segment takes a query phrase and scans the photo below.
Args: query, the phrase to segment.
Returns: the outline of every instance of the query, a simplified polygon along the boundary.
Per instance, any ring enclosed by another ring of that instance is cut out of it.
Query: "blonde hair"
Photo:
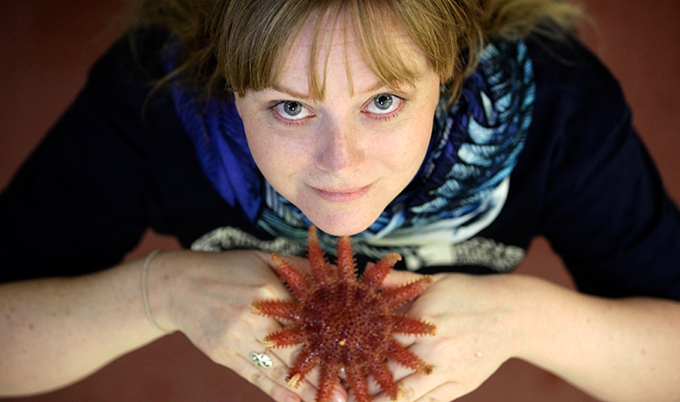
[[[515,40],[522,38],[537,30],[553,36],[560,36],[570,29],[581,10],[570,2],[554,0],[243,0],[140,0],[138,13],[144,23],[170,30],[183,44],[179,66],[173,74],[181,74],[186,82],[209,95],[233,92],[241,95],[250,90],[256,91],[276,86],[282,60],[289,56],[291,45],[311,19],[316,17],[312,33],[313,42],[310,56],[314,61],[325,45],[322,33],[342,15],[348,23],[345,27],[361,44],[364,60],[382,82],[390,88],[413,83],[415,77],[390,42],[390,35],[397,27],[406,32],[421,50],[454,99],[463,80],[476,66],[485,43],[492,38]],[[317,63],[309,63],[310,96],[315,99],[324,99],[324,86],[316,69]]]

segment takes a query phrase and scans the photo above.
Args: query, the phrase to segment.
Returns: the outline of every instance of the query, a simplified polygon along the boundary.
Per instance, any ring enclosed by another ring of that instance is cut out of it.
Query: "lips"
[[[371,186],[372,185],[368,185],[360,188],[344,190],[332,189],[322,189],[311,187],[318,196],[323,199],[329,202],[338,203],[348,203],[356,200],[360,198],[367,193]]]

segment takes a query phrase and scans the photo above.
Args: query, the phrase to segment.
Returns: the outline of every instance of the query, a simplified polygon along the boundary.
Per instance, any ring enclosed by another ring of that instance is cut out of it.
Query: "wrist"
[[[142,269],[141,278],[141,288],[142,298],[146,316],[149,323],[153,328],[159,332],[166,333],[171,332],[159,326],[154,317],[149,304],[148,287],[148,273],[152,263],[156,256],[163,252],[160,250],[155,250],[149,254],[144,261]]]
[[[537,277],[522,275],[514,275],[516,280],[515,287],[515,296],[518,303],[518,322],[520,326],[514,357],[518,358],[540,367],[547,368],[551,365],[551,361],[554,357],[556,348],[560,348],[562,337],[565,332],[565,323],[569,315],[568,311],[573,300],[574,292],[568,289]],[[568,346],[562,343],[562,347]]]
[[[479,291],[485,295],[486,311],[498,312],[494,324],[499,335],[503,335],[504,352],[506,359],[515,358],[526,360],[536,353],[536,348],[539,342],[544,342],[542,327],[553,325],[546,321],[546,307],[545,292],[545,287],[550,284],[541,279],[529,276],[516,274],[506,274],[477,277],[484,282],[484,289]]]
[[[531,348],[535,334],[534,330],[538,317],[536,307],[540,302],[536,297],[536,288],[540,285],[534,278],[523,275],[510,274],[506,275],[500,275],[495,278],[497,283],[493,292],[498,303],[506,304],[503,325],[508,334],[508,358],[523,358]],[[502,304],[498,307],[503,309]]]

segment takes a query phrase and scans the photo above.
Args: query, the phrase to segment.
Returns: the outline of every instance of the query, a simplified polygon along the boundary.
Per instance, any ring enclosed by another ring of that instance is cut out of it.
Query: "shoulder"
[[[604,64],[584,44],[572,37],[556,40],[536,35],[527,38],[526,43],[533,67],[536,86],[535,105],[529,136],[529,150],[536,144],[544,155],[540,157],[549,162],[553,168],[566,164],[572,165],[575,160],[586,160],[589,153],[595,159],[601,155],[602,149],[631,138],[631,112],[618,81]]]
[[[89,72],[85,91],[93,91],[99,93],[107,93],[114,99],[127,99],[136,103],[143,102],[156,83],[166,75],[162,58],[167,45],[171,41],[171,36],[168,32],[145,27],[138,27],[129,30],[114,43],[97,61],[92,67]]]
[[[569,36],[559,39],[554,39],[539,35],[532,35],[525,40],[533,66],[537,89],[537,101],[546,106],[554,106],[559,102],[564,114],[576,113],[582,110],[597,110],[601,111],[612,110],[622,111],[627,108],[621,88],[617,80],[605,65],[600,61],[598,57],[576,38]]]
[[[536,96],[534,115],[525,148],[513,173],[518,199],[531,201],[537,233],[545,235],[570,270],[578,287],[588,293],[612,296],[637,295],[651,295],[677,298],[680,291],[675,279],[680,258],[680,223],[677,209],[668,198],[654,165],[632,124],[630,110],[618,81],[601,61],[578,40],[552,41],[544,37],[533,37],[526,40],[535,72]]]
[[[125,69],[131,74],[138,78],[157,79],[164,75],[162,60],[163,53],[167,47],[172,41],[172,36],[168,31],[144,26],[138,26],[130,29],[113,44],[110,48],[93,67],[93,71],[114,67]]]

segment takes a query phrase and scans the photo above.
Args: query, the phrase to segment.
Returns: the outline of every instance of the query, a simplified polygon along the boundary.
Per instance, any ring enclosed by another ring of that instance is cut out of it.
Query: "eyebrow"
[[[312,99],[308,94],[304,94],[280,85],[275,85],[271,88],[277,91],[283,93],[305,100]],[[378,81],[376,84],[368,88],[363,92],[355,95],[361,95],[369,93],[374,92],[382,88],[386,87],[386,85]]]

